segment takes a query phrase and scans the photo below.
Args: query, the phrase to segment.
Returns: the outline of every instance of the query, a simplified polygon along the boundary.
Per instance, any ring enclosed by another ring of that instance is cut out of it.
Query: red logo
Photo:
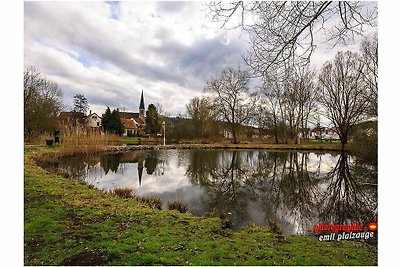
[[[369,223],[368,226],[368,230],[371,231],[377,231],[377,226],[378,228],[377,223]]]

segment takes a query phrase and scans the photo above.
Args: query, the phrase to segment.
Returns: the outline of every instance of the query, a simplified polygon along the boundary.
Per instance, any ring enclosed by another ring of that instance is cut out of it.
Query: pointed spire
[[[140,104],[139,109],[143,109],[144,110],[145,109],[144,100],[143,94],[143,90],[142,89]]]
[[[144,166],[143,168],[143,160],[139,160],[138,163],[138,172],[139,182],[139,186],[141,186],[141,183],[143,171]]]

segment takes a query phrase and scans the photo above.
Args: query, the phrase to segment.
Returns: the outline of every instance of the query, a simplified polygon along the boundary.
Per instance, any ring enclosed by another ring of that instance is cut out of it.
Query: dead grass
[[[78,154],[93,154],[99,152],[105,151],[109,145],[113,145],[121,141],[121,137],[117,136],[118,135],[104,134],[87,135],[85,134],[76,134],[72,135],[64,135],[60,137],[60,152],[65,156],[70,156]]]
[[[139,200],[140,200],[149,206],[150,208],[157,209],[161,210],[162,206],[162,202],[159,196],[154,195],[150,195],[148,196],[144,196],[139,198]]]
[[[283,232],[280,226],[274,221],[268,218],[267,217],[267,222],[271,232],[274,233],[279,234],[277,235],[282,235]]]
[[[132,188],[126,187],[124,188],[116,188],[112,191],[112,195],[113,194],[120,197],[125,198],[136,198],[136,190]]]
[[[171,200],[173,201],[168,201],[167,206],[168,209],[171,210],[176,210],[180,212],[181,213],[186,213],[188,209],[187,208],[187,203],[183,200]]]

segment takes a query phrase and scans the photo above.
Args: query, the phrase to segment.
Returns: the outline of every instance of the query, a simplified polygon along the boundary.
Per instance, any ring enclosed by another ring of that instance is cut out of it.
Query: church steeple
[[[142,89],[140,104],[139,109],[143,109],[144,110],[145,109],[144,102],[143,91]]]
[[[144,123],[145,119],[145,107],[144,103],[143,90],[142,90],[140,103],[139,110],[139,117]]]
[[[139,186],[141,186],[141,183],[143,171],[144,166],[143,168],[143,160],[139,160],[138,163],[138,172],[139,182]]]

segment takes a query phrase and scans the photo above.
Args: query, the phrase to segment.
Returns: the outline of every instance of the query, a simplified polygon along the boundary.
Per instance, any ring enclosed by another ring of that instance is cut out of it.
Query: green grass
[[[331,145],[341,145],[341,141],[337,140],[331,140],[333,141],[327,140],[310,140],[310,144],[316,144]]]
[[[140,144],[143,140],[145,138],[141,137],[134,137],[122,136],[121,138],[121,142],[125,144]]]
[[[170,265],[377,265],[377,248],[360,242],[318,242],[316,238],[295,236],[286,238],[273,233],[266,227],[249,226],[238,233],[227,229],[222,229],[220,218],[195,217],[188,214],[182,214],[177,211],[164,211],[149,208],[145,203],[132,198],[123,198],[94,189],[89,188],[77,180],[67,179],[55,174],[48,173],[34,164],[32,157],[55,149],[30,147],[25,150],[24,185],[24,265],[31,265]]]

